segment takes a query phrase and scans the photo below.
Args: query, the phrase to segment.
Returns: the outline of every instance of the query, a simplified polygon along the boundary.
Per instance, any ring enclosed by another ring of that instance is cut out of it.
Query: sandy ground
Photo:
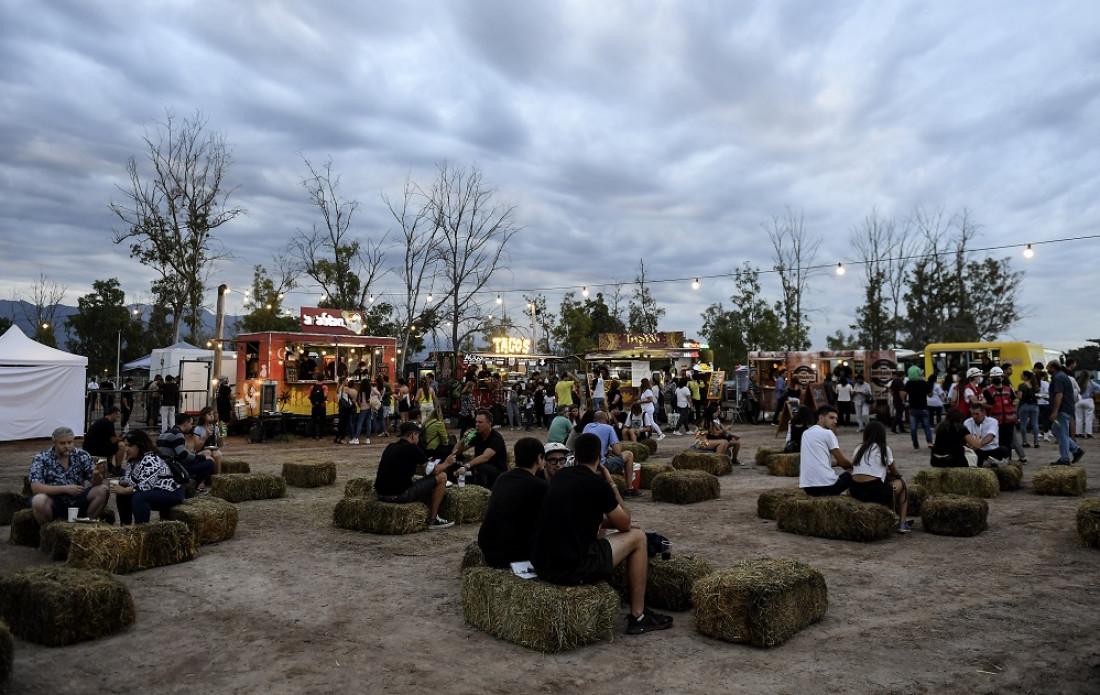
[[[349,478],[373,473],[386,438],[355,447],[313,442],[251,444],[233,437],[225,455],[250,461],[253,471],[278,473],[285,461],[336,461],[339,479],[331,488],[290,489],[285,499],[240,503],[240,524],[234,540],[202,547],[196,561],[123,576],[137,604],[137,622],[130,630],[99,640],[53,650],[16,639],[12,693],[248,693],[413,692],[462,693],[696,693],[1100,693],[1100,551],[1081,548],[1073,527],[1078,498],[1036,496],[1026,483],[1036,465],[1055,459],[1056,447],[1044,444],[1025,467],[1025,489],[990,500],[989,530],[974,538],[941,537],[917,531],[869,545],[788,535],[756,516],[757,495],[766,488],[798,484],[749,465],[721,479],[722,499],[685,506],[651,502],[647,491],[629,506],[637,523],[672,538],[675,552],[697,554],[718,567],[761,556],[791,556],[817,567],[826,577],[830,604],[825,618],[771,651],[713,640],[696,633],[690,612],[677,614],[672,630],[633,637],[624,634],[626,612],[603,642],[571,652],[548,656],[492,638],[463,624],[459,595],[459,565],[464,547],[476,537],[476,525],[398,537],[376,536],[332,528],[332,510]],[[18,489],[33,454],[49,445],[46,440],[0,444],[0,489]],[[37,550],[8,545],[9,527],[0,527],[0,573],[51,561]],[[926,451],[915,452],[907,435],[889,439],[907,480],[928,461]],[[742,427],[747,461],[759,444],[776,444],[771,427]],[[1083,464],[1092,480],[1100,482],[1100,446],[1089,439]],[[689,443],[685,438],[667,437],[656,459],[667,459]],[[846,452],[859,444],[854,428],[839,435]],[[520,435],[503,431],[510,444]]]

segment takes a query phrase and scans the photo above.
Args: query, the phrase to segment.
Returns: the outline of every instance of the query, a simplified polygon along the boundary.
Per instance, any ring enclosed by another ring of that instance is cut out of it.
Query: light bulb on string
[[[1029,259],[1034,256],[1034,252],[1031,244],[1027,244],[1025,249],[1022,254],[1025,258]]]
[[[842,263],[838,262],[835,270],[836,274],[841,276],[845,274],[846,270]]]
[[[700,286],[699,278],[695,278],[693,281],[691,286],[693,290],[698,290]]]
[[[585,286],[583,287],[582,288],[582,296],[586,298],[589,297],[589,292],[586,286]]]
[[[496,298],[496,304],[498,305],[502,305],[503,301],[502,296],[498,293],[497,297]]]

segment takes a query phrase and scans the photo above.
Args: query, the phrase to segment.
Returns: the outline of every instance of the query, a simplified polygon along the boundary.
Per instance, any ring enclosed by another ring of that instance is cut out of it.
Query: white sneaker
[[[368,445],[371,444],[371,441],[369,437],[367,439],[366,437],[364,443]]]
[[[354,438],[349,441],[349,444],[353,445],[357,445],[360,443],[358,438]]]
[[[666,436],[663,432],[662,433],[658,435],[657,440],[659,441],[663,440]]]

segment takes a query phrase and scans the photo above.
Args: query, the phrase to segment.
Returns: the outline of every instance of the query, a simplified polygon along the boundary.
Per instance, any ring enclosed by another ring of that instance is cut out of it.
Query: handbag
[[[165,465],[170,475],[161,475],[160,477],[173,479],[176,484],[183,486],[187,484],[190,480],[190,475],[186,468],[177,460],[173,458],[165,460]]]
[[[978,467],[978,458],[976,452],[968,447],[964,449],[964,456],[966,459],[969,467]]]

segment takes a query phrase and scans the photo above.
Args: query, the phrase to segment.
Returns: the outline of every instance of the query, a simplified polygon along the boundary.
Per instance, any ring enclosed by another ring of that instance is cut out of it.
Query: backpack
[[[309,394],[309,400],[312,405],[316,406],[323,405],[326,399],[325,400],[324,387],[320,384],[314,384]]]
[[[181,486],[186,485],[190,480],[190,474],[176,458],[170,458],[168,459],[163,459],[169,475],[162,474],[158,477],[165,478],[171,478],[176,483]]]

